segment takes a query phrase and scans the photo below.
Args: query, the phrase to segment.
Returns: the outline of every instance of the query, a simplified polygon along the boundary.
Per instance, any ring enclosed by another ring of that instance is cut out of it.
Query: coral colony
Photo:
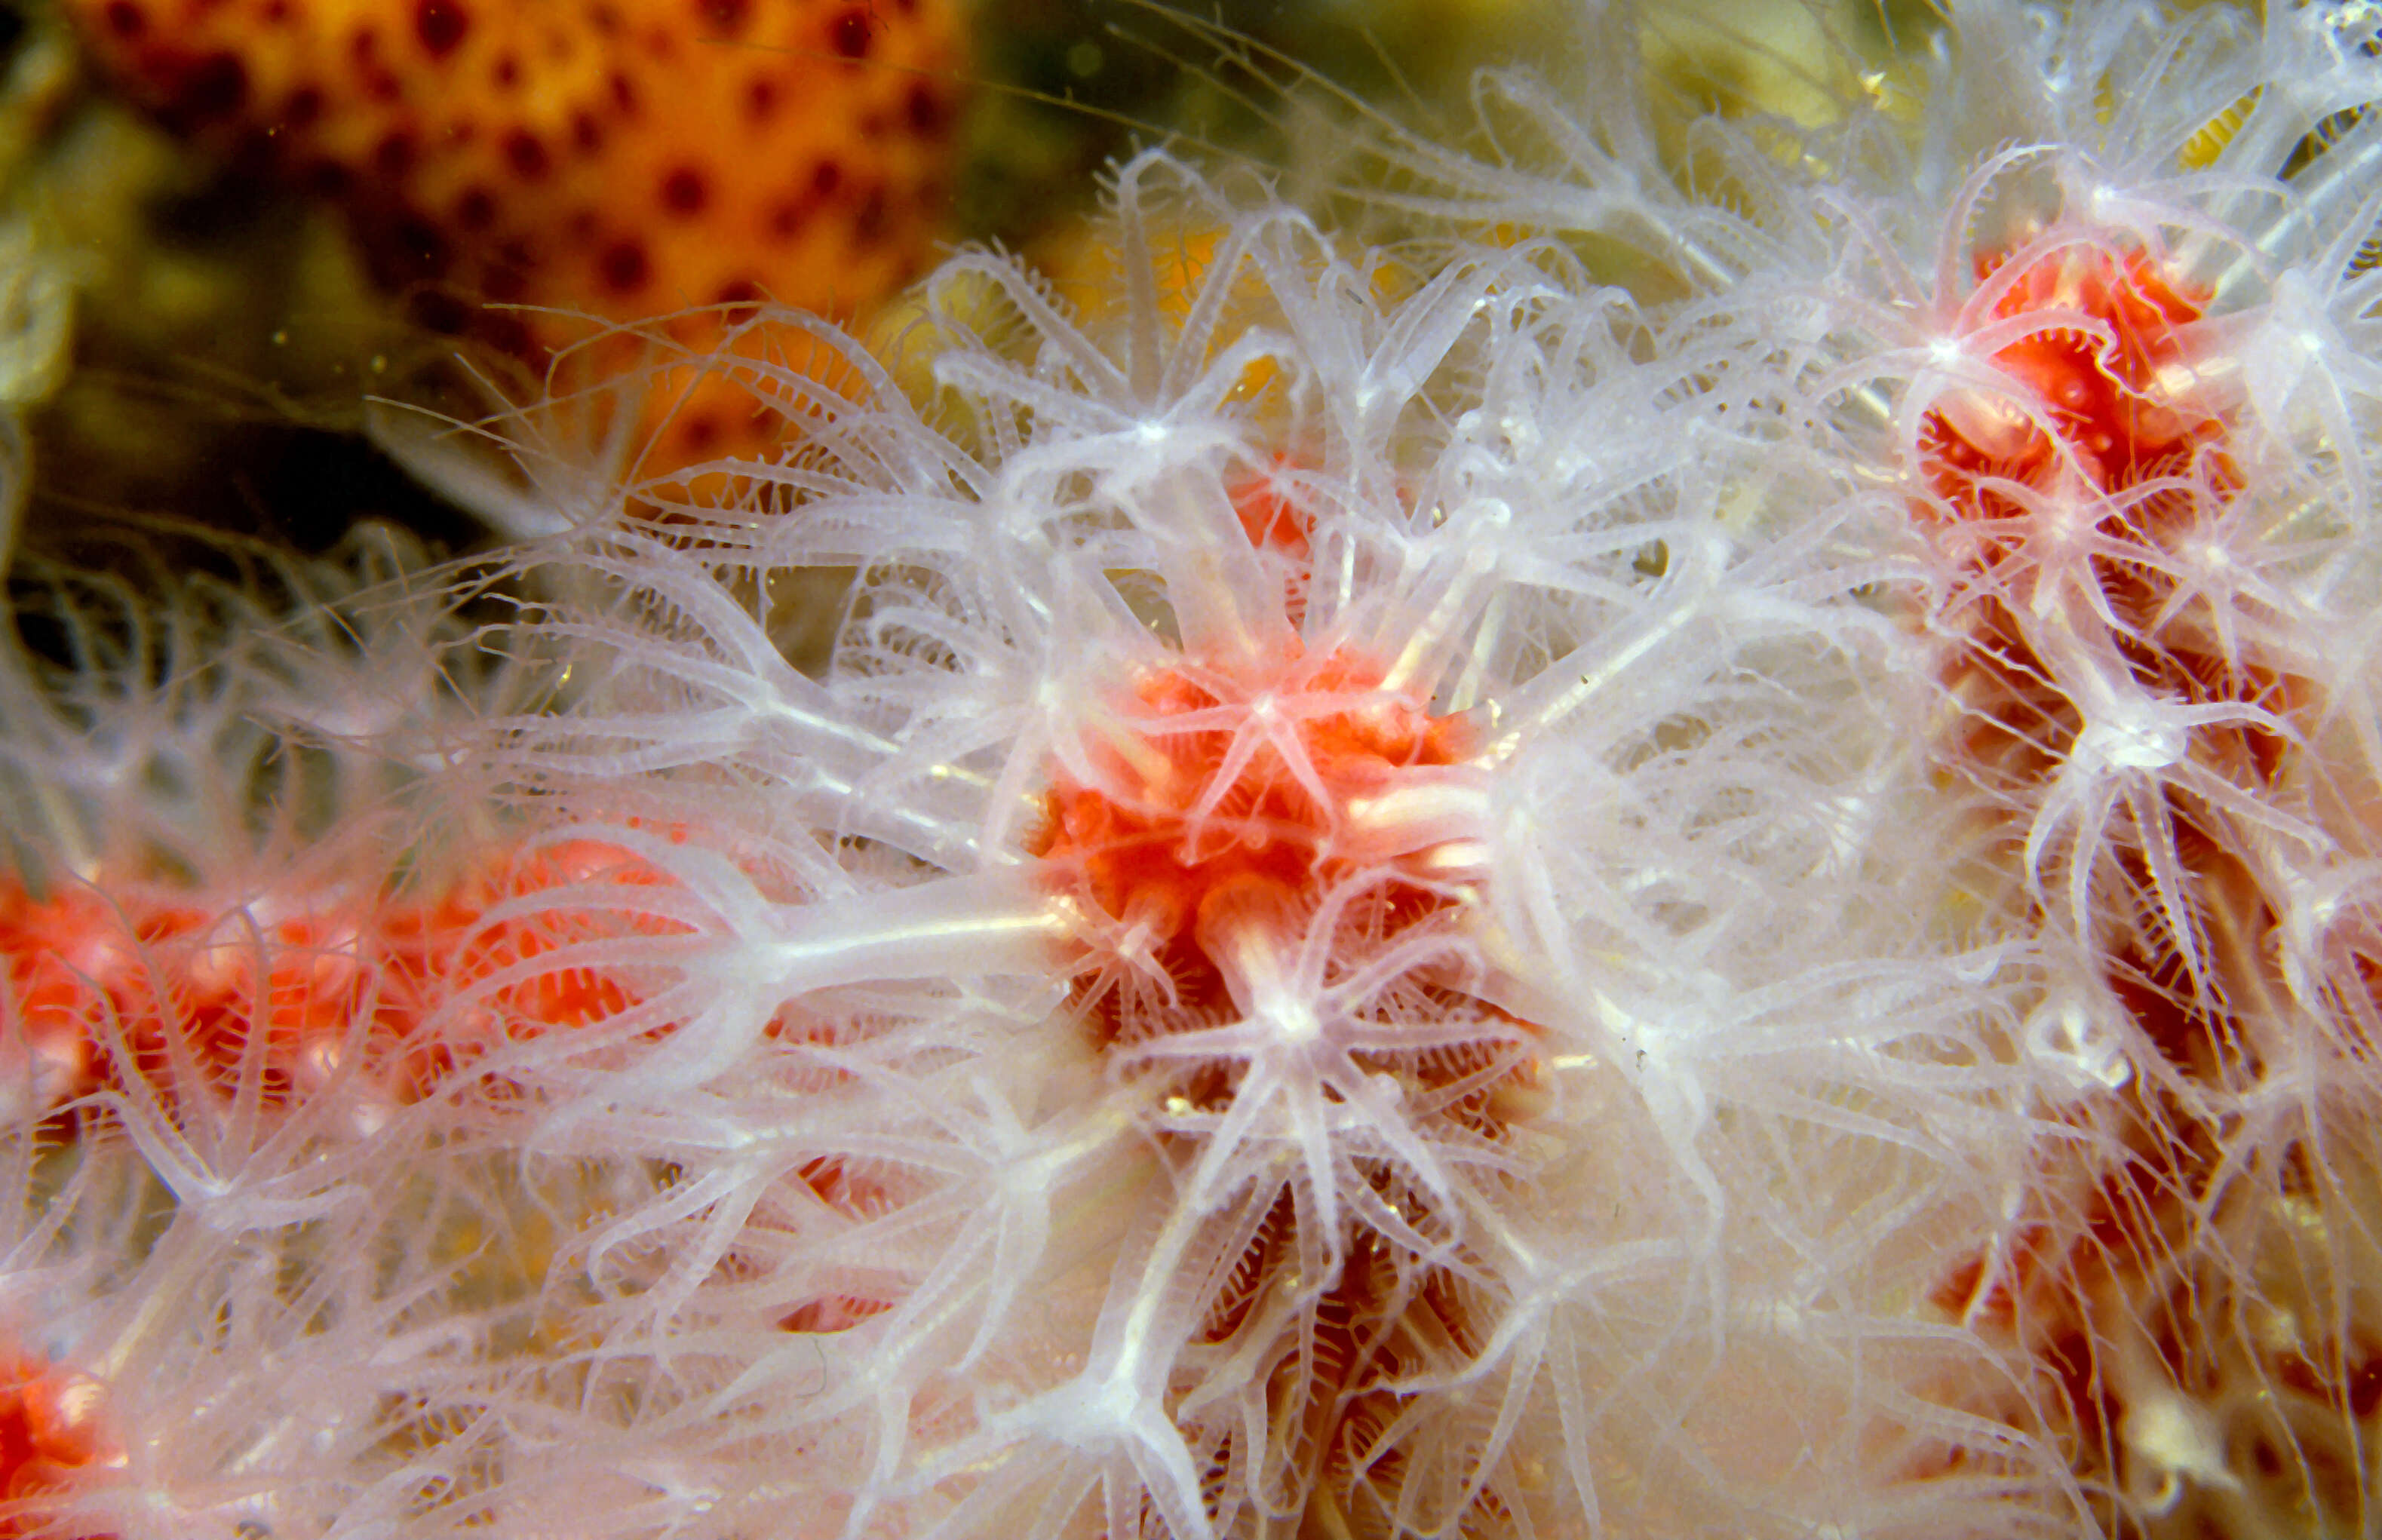
[[[1646,71],[1630,16],[1584,4],[1561,57],[1479,82],[1477,133],[1447,144],[1378,124],[1340,147],[1336,199],[1295,208],[1255,174],[1148,152],[1112,173],[1106,291],[1079,302],[1000,253],[952,255],[881,356],[790,312],[744,322],[717,362],[780,447],[626,483],[570,440],[580,402],[535,401],[415,452],[537,542],[444,568],[370,526],[325,563],[221,540],[191,572],[67,570],[23,551],[4,711],[8,1162],[0,1534],[70,1537],[960,1537],[2351,1536],[2382,1525],[2382,18],[2363,5],[2194,9],[1960,3],[1878,64],[1811,51],[1829,112],[1697,114]],[[825,656],[791,642],[822,588],[842,594]]]

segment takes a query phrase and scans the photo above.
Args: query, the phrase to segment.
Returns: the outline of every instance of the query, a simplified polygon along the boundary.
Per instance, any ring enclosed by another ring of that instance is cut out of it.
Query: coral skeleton
[[[2370,680],[2382,570],[2376,511],[2382,38],[2366,8],[1958,4],[1936,33],[1873,65],[1848,43],[1797,61],[1831,112],[1692,111],[1651,71],[1628,10],[1584,4],[1555,57],[1478,82],[1478,135],[1443,143],[1375,116],[1348,133],[1332,194],[1300,204],[1261,174],[1148,150],[1113,170],[1094,299],[990,251],[950,256],[881,348],[774,308],[741,323],[711,364],[780,446],[640,476],[573,442],[585,402],[562,394],[413,445],[425,474],[538,538],[446,566],[378,532],[318,562],[215,539],[194,569],[143,581],[24,561],[0,702],[7,1112],[0,1534],[94,1537],[494,1535],[933,1540],[1663,1536],[2327,1536],[2373,1532],[2382,1418],[2382,729]],[[836,594],[831,644],[800,645],[820,593]]]

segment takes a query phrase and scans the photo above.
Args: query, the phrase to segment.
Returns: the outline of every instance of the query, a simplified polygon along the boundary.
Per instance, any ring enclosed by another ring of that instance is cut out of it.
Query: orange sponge
[[[414,316],[440,331],[471,331],[534,364],[587,331],[583,321],[479,305],[511,302],[625,323],[708,305],[722,309],[675,324],[671,339],[700,351],[764,297],[829,314],[860,312],[912,278],[931,256],[946,190],[964,42],[953,0],[65,0],[93,50],[140,102],[196,143],[286,176],[350,210],[378,277],[405,294]],[[657,446],[647,467],[748,445],[767,424],[738,425],[728,391],[697,389],[695,398],[648,405],[677,442]]]

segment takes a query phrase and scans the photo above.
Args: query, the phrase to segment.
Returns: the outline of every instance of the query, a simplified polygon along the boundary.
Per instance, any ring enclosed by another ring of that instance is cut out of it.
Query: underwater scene
[[[8,0],[0,38],[0,1540],[2343,1540],[2382,1533],[2382,4],[1962,0]]]

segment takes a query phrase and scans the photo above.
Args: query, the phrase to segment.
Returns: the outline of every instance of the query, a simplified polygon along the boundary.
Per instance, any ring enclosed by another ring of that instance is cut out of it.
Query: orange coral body
[[[536,960],[571,944],[622,934],[668,935],[673,923],[637,911],[636,891],[669,880],[634,855],[597,841],[578,840],[501,857],[429,901],[370,903],[329,896],[284,901],[294,912],[264,918],[252,907],[214,913],[185,899],[137,895],[111,902],[81,888],[38,899],[13,884],[0,885],[0,957],[6,958],[5,1008],[31,1061],[27,1110],[41,1116],[129,1075],[169,1102],[195,1084],[227,1089],[252,1071],[270,1103],[321,1088],[338,1072],[360,1021],[368,1074],[382,1095],[416,1096],[457,1065],[507,1036],[582,1026],[634,1004],[637,989],[613,969],[583,964],[540,966]],[[582,909],[545,904],[501,909],[565,886],[622,888],[618,905]],[[428,1026],[437,1006],[469,998],[474,1008]]]
[[[2073,311],[2083,324],[2046,326],[1996,350],[1992,361],[2034,397],[2028,405],[1965,391],[1926,415],[1922,445],[1936,488],[1964,517],[2008,517],[2020,511],[2007,495],[1979,483],[1990,478],[2039,486],[2070,464],[2101,492],[2122,492],[2151,477],[2179,471],[2195,449],[2222,433],[2218,419],[2182,397],[2192,377],[2179,329],[2202,318],[2204,300],[2177,287],[2149,254],[2139,251],[2118,256],[2095,246],[2057,251],[2015,275],[1991,311],[1995,323]],[[1992,281],[2008,259],[1996,254],[1979,263],[1979,278]]]
[[[1223,970],[1206,939],[1234,912],[1273,909],[1293,924],[1314,912],[1334,886],[1388,858],[1393,873],[1412,867],[1412,881],[1394,877],[1366,898],[1386,930],[1395,931],[1452,901],[1424,886],[1432,850],[1368,850],[1361,827],[1365,807],[1430,768],[1455,765],[1470,750],[1467,727],[1384,686],[1381,666],[1344,653],[1312,658],[1294,641],[1267,667],[1185,666],[1152,672],[1136,686],[1123,734],[1087,747],[1102,774],[1097,786],[1057,776],[1047,799],[1048,825],[1036,849],[1065,888],[1138,933],[1183,1006],[1222,1003]],[[1125,1029],[1113,996],[1103,1006],[1111,1033]]]
[[[124,1457],[103,1428],[104,1387],[88,1376],[17,1353],[0,1357],[0,1540],[40,1534],[103,1540],[88,1529],[61,1529],[41,1498],[75,1480],[85,1468],[122,1463]]]
[[[1439,927],[1457,929],[1481,872],[1473,818],[1475,729],[1394,679],[1389,666],[1352,646],[1311,654],[1291,627],[1255,656],[1187,660],[1142,674],[1081,745],[1085,777],[1053,766],[1042,828],[1027,844],[1053,891],[1114,928],[1100,966],[1078,983],[1075,998],[1090,1035],[1130,1058],[1136,1045],[1210,1026],[1252,1003],[1241,998],[1324,925],[1354,947],[1390,949]],[[1480,1333],[1449,1275],[1382,1237],[1346,1220],[1330,1241],[1344,1258],[1316,1307],[1312,1382],[1285,1355],[1268,1389],[1274,1437],[1295,1444],[1312,1489],[1309,1527],[1368,1534],[1405,1466],[1388,1434],[1415,1400],[1402,1382],[1439,1368],[1433,1351],[1480,1351]],[[1487,1143],[1500,1141],[1540,1093],[1537,1061],[1521,1045],[1536,1029],[1471,993],[1479,984],[1440,962],[1423,961],[1383,982],[1374,1044],[1353,1056],[1371,1073],[1394,1079],[1419,1118]],[[1235,1342],[1271,1330],[1258,1302],[1298,1288],[1299,1226],[1313,1219],[1286,1188],[1243,1247],[1198,1329],[1204,1344]],[[1259,556],[1282,575],[1284,620],[1302,617],[1312,578],[1312,530],[1289,459],[1229,489],[1241,530]],[[1241,1070],[1228,1055],[1161,1082],[1184,1117],[1216,1116],[1232,1101]],[[1394,1047],[1399,1021],[1476,1023],[1480,1041],[1405,1052]],[[1365,1177],[1405,1214],[1426,1225],[1430,1201],[1377,1161]],[[826,1301],[786,1322],[803,1330],[843,1329],[853,1302]],[[1227,1480],[1236,1459],[1229,1437],[1205,1455],[1209,1488]],[[1467,1509],[1483,1534],[1500,1528],[1500,1498],[1483,1492]]]
[[[890,295],[930,258],[944,196],[964,52],[953,0],[67,0],[87,40],[135,97],[199,143],[275,167],[348,207],[381,278],[410,292],[418,316],[445,330],[467,325],[534,362],[586,334],[585,324],[534,312],[478,312],[469,301],[517,302],[621,323],[710,305],[716,313],[679,323],[670,339],[699,353],[712,348],[765,296],[804,310],[850,314]],[[663,435],[647,467],[683,465],[771,435],[775,423],[754,422],[749,396],[681,376],[665,379],[645,409]],[[627,367],[636,351],[622,347],[595,360],[599,370]]]
[[[2228,1167],[2228,1138],[2193,1094],[2204,1088],[2213,1106],[2257,1088],[2264,1077],[2255,1002],[2285,997],[2271,942],[2282,917],[2216,799],[2168,785],[2131,813],[2137,826],[2070,859],[2093,862],[2106,930],[2091,936],[2107,998],[2162,1064],[2112,1083],[2074,1114],[2091,1158],[2057,1149],[2044,1156],[2028,1209],[1930,1291],[1938,1309],[2026,1352],[2080,1472],[2117,1491],[2151,1492],[2163,1478],[2140,1428],[2161,1397],[2211,1399],[2226,1375],[2261,1386],[2259,1421],[2233,1430],[2269,1475],[2325,1407],[2366,1420],[2382,1405],[2382,1341],[2354,1329],[2313,1353],[2294,1333],[2228,1334],[2227,1318],[2254,1289],[2242,1265],[2290,1204],[2308,1224],[2314,1185],[2290,1170],[2308,1151],[2289,1150],[2278,1172]],[[2028,837],[2026,820],[2077,755],[2088,712],[2075,696],[2081,666],[2165,706],[2239,705],[2288,723],[2322,692],[2243,649],[2186,583],[2178,552],[2243,489],[2222,406],[2203,391],[2187,336],[2206,301],[2169,277],[2160,252],[2114,254],[2099,243],[2064,247],[2016,274],[1982,324],[2043,322],[1992,360],[2020,389],[2005,397],[1958,391],[1922,420],[1918,471],[1937,500],[1921,507],[1959,570],[1950,606],[1965,642],[1945,681],[1965,710],[1946,757],[1991,793],[2013,850]],[[2238,719],[2192,727],[2186,752],[2192,764],[2249,798],[2270,801],[2287,773],[2283,734]],[[2108,654],[2083,665],[2052,659],[2038,643],[2063,601],[2100,617]],[[2312,1462],[2307,1497],[2341,1513],[2364,1502],[2352,1475]],[[2082,560],[2062,554],[2062,519],[2082,509],[2091,523]],[[2169,848],[2185,882],[2164,893],[2145,849]],[[2191,935],[2179,939],[2164,902],[2182,908]],[[1990,282],[2008,259],[1987,257],[1978,273]],[[2183,955],[2196,936],[2203,972]]]

